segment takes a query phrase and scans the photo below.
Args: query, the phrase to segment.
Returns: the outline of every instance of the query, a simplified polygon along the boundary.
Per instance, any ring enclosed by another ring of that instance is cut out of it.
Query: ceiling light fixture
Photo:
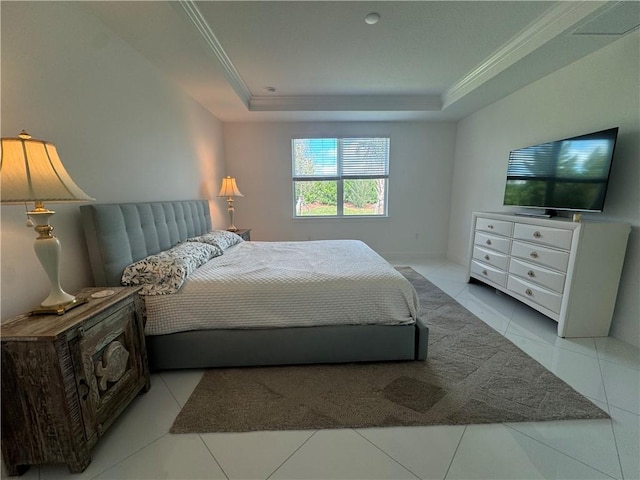
[[[378,23],[381,17],[379,13],[375,12],[373,12],[368,14],[365,18],[365,22],[370,25],[373,25]]]

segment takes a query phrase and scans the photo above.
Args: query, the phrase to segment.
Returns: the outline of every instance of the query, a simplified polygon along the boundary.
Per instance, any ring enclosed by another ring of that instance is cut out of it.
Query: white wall
[[[455,139],[455,125],[451,123],[408,122],[404,123],[355,123],[230,123],[224,125],[225,153],[229,175],[235,176],[240,190],[245,197],[236,199],[234,222],[238,227],[252,228],[252,239],[265,241],[351,238],[363,240],[376,251],[389,258],[409,253],[428,255],[444,255],[446,250],[453,151]],[[293,219],[291,138],[303,136],[350,136],[389,135],[390,143],[389,218]]]
[[[467,263],[471,211],[504,211],[502,204],[508,155],[511,149],[616,126],[620,128],[610,183],[604,213],[584,216],[631,223],[633,228],[629,243],[611,334],[632,344],[640,345],[639,273],[640,263],[640,143],[640,76],[639,57],[640,33],[635,32],[481,110],[459,122],[456,140],[448,257],[461,263]]]
[[[99,202],[146,201],[213,198],[225,173],[221,122],[171,84],[150,64],[77,3],[71,2],[1,2],[1,21],[2,100],[1,137],[16,136],[23,128],[35,137],[56,143],[64,165],[79,186]],[[6,318],[37,306],[48,294],[48,283],[31,247],[37,233],[25,227],[24,206],[1,206],[1,315]],[[49,204],[57,213],[51,221],[62,244],[62,283],[65,290],[72,292],[92,282],[83,234],[80,223],[78,204]],[[224,200],[216,199],[211,204],[215,224],[226,213]]]

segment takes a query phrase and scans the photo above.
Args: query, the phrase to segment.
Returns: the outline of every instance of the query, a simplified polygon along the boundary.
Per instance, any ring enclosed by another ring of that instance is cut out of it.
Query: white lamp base
[[[232,197],[228,197],[227,199],[228,205],[228,211],[230,222],[229,226],[227,227],[227,231],[234,232],[238,231],[239,229],[234,225],[233,220],[234,211],[233,202],[234,201]]]
[[[29,316],[38,315],[62,315],[72,309],[76,307],[84,304],[88,302],[88,298],[76,298],[71,302],[63,305],[59,305],[52,307],[40,307],[33,310],[29,312]]]
[[[40,203],[35,209],[27,213],[36,225],[34,228],[39,235],[34,242],[34,250],[50,282],[50,292],[47,298],[41,302],[40,308],[31,313],[53,313],[59,315],[83,302],[78,302],[75,296],[69,294],[62,289],[60,283],[60,261],[61,245],[59,241],[52,233],[53,227],[49,225],[49,219],[55,212],[47,209]]]
[[[75,297],[67,293],[61,288],[59,275],[60,267],[60,261],[61,245],[57,237],[53,236],[45,238],[37,238],[34,243],[34,250],[38,258],[50,281],[50,294],[41,302],[40,307],[49,308],[69,303],[74,301]]]

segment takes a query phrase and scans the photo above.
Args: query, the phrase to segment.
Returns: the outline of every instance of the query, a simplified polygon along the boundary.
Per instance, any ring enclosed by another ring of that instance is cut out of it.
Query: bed
[[[195,270],[176,294],[144,296],[148,317],[145,329],[150,367],[155,370],[164,369],[403,360],[425,360],[427,353],[428,328],[417,316],[418,308],[414,289],[387,262],[361,242],[345,240],[313,242],[243,242],[233,245]],[[123,273],[127,267],[212,230],[208,201],[202,200],[186,201],[82,205],[80,210],[95,286],[116,286],[121,284]],[[312,285],[297,276],[311,271]],[[385,276],[397,284],[392,288],[380,283]],[[214,326],[206,322],[215,315],[218,323]],[[326,317],[324,324],[317,324],[315,317]],[[399,293],[388,293],[397,287]],[[264,275],[271,275],[265,283]]]

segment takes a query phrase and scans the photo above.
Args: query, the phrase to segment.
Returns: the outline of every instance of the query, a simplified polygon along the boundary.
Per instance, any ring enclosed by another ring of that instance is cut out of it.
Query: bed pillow
[[[126,267],[123,273],[121,281],[122,285],[142,285],[140,295],[154,295],[176,293],[182,286],[187,277],[200,266],[212,258],[222,255],[222,251],[218,246],[202,243],[193,243],[183,242],[166,251],[145,258]]]
[[[238,244],[244,241],[240,236],[233,232],[222,230],[214,230],[214,231],[195,237],[187,239],[188,242],[198,242],[213,245],[218,247],[223,251],[234,245]]]

